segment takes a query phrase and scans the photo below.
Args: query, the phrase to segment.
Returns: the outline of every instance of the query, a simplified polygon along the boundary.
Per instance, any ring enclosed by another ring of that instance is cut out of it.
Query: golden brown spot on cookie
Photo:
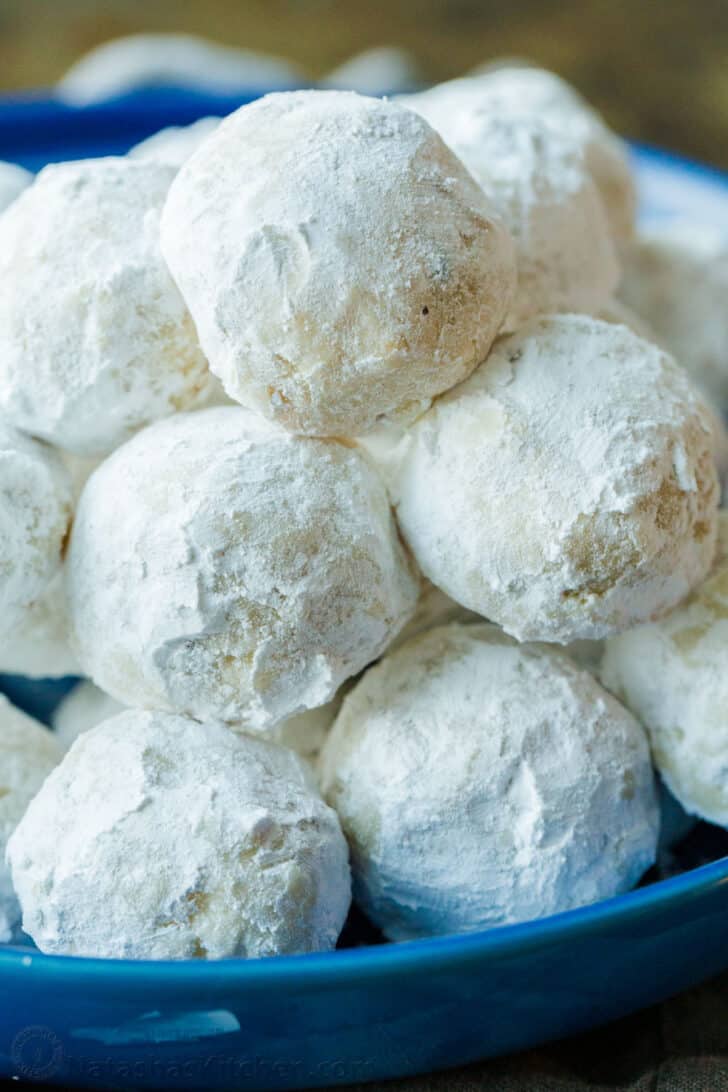
[[[663,531],[668,531],[677,525],[684,503],[684,493],[673,479],[663,481],[656,493],[655,522],[657,527]]]
[[[209,906],[209,896],[206,892],[200,891],[193,891],[186,894],[185,901],[191,908],[190,920],[207,910]]]
[[[671,635],[672,642],[679,651],[685,654],[692,652],[700,641],[705,635],[709,627],[706,623],[705,625],[698,625],[678,631]]]

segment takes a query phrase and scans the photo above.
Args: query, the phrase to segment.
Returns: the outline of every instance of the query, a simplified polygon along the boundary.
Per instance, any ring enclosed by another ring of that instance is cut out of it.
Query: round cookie
[[[47,776],[61,759],[62,751],[52,734],[38,722],[10,704],[4,696],[0,695],[0,944],[9,942],[20,919],[20,909],[14,890],[9,869],[5,862],[5,851],[8,840],[32,799],[40,788]]]
[[[718,489],[709,416],[683,371],[664,352],[625,329],[584,316],[559,316],[530,322],[518,335],[500,339],[487,361],[466,382],[437,401],[401,440],[396,460],[390,455],[386,465],[401,530],[424,574],[457,602],[498,623],[519,640],[569,641],[610,635],[666,612],[709,572],[715,546]]]
[[[381,46],[365,50],[349,57],[337,67],[326,74],[319,85],[329,88],[353,91],[367,95],[378,96],[386,93],[391,95],[412,90],[422,83],[422,74],[416,58],[410,52],[392,46]]]
[[[634,712],[649,732],[655,764],[670,791],[687,812],[722,826],[728,826],[728,784],[725,773],[728,738],[726,711],[728,700],[728,513],[721,511],[719,554],[710,576],[677,608],[657,623],[640,627],[608,641],[601,670],[602,682]]]
[[[68,750],[78,736],[119,713],[127,708],[100,689],[91,680],[83,680],[67,695],[55,710],[52,721],[56,737],[64,750]],[[270,740],[291,749],[303,758],[312,759],[317,755],[335,718],[341,703],[341,697],[337,694],[332,701],[323,706],[294,716],[276,725],[263,735]]]
[[[68,581],[71,624],[81,664],[99,686],[123,703],[238,723],[244,730],[264,731],[286,718],[329,702],[342,682],[381,654],[414,610],[419,586],[398,538],[384,485],[359,452],[339,442],[291,436],[239,406],[177,415],[144,431],[108,459],[91,477],[80,501],[69,551]]]
[[[133,147],[128,154],[132,159],[153,160],[179,170],[205,139],[219,126],[221,118],[211,116],[202,118],[189,125],[167,127],[150,136]]]
[[[436,129],[477,180],[515,239],[518,278],[516,294],[503,326],[514,331],[534,315],[556,312],[594,312],[609,301],[619,282],[619,267],[607,218],[596,187],[586,167],[581,149],[568,135],[535,113],[510,113],[494,107],[480,80],[460,80],[405,99],[404,103],[424,117]]]
[[[627,239],[633,234],[637,207],[636,185],[630,165],[628,148],[624,141],[609,129],[601,117],[572,86],[552,72],[522,63],[494,64],[477,75],[480,93],[487,96],[492,111],[506,114],[525,114],[542,118],[582,149],[586,164],[597,186],[615,239]]]
[[[684,224],[651,229],[625,248],[622,255],[623,278],[619,288],[619,297],[649,324],[658,339],[688,371],[695,382],[724,414],[728,409],[728,318],[725,312],[725,301],[728,290],[728,249],[717,232],[711,233],[694,225]]]
[[[106,454],[147,423],[204,401],[211,378],[190,317],[162,259],[158,239],[160,210],[175,170],[153,161],[110,158],[49,165],[0,219],[0,410],[17,427],[76,454],[87,456]]]
[[[647,322],[638,316],[619,300],[613,299],[594,316],[603,321],[625,326],[644,340],[658,344],[669,351],[669,347],[662,338],[658,338]],[[721,413],[712,400],[710,394],[703,389],[705,400],[705,407],[709,415],[714,442],[714,458],[722,487],[728,477],[728,428]],[[687,369],[690,379],[700,388],[700,384],[695,375]],[[677,356],[677,363],[684,367],[683,360]]]
[[[336,817],[312,789],[303,763],[291,752],[266,741],[237,736],[219,723],[199,723],[174,715],[133,710],[118,715],[80,737],[35,798],[11,840],[7,854],[23,914],[23,926],[43,952],[112,958],[159,959],[257,957],[333,949],[349,908],[350,884],[346,845]]]
[[[69,644],[68,617],[63,573],[59,572],[40,596],[18,613],[16,622],[6,635],[0,637],[0,672],[7,674],[17,674],[36,679],[49,678],[60,678],[82,674],[81,668]]]
[[[287,60],[255,51],[227,46],[196,35],[167,33],[139,33],[111,39],[93,48],[73,64],[56,86],[57,97],[77,107],[105,101],[137,90],[158,87],[188,87],[198,93],[238,95],[244,89],[254,89],[258,92],[296,85],[302,74]]]
[[[14,625],[25,625],[28,608],[45,594],[51,582],[60,570],[63,551],[72,513],[73,499],[70,479],[59,457],[49,448],[0,422],[0,639],[10,634]]]
[[[162,251],[191,311],[211,368],[233,398],[293,431],[322,436],[351,436],[369,431],[382,418],[411,418],[428,405],[431,398],[462,380],[484,359],[510,305],[514,280],[513,244],[483,193],[460,163],[424,121],[396,104],[342,92],[309,91],[268,96],[231,114],[182,168],[169,192],[162,219]]]
[[[107,720],[125,711],[126,707],[104,692],[88,679],[84,679],[77,684],[57,706],[52,717],[52,726],[56,738],[64,751],[68,750],[79,736]]]
[[[33,182],[33,176],[30,172],[15,164],[0,160],[0,214]]]
[[[631,888],[655,859],[660,815],[646,737],[638,722],[593,680],[563,655],[542,646],[520,646],[492,625],[453,625],[429,631],[370,669],[347,698],[321,754],[322,791],[338,813],[351,850],[355,900],[390,939],[397,940],[482,929],[541,917],[598,901]]]

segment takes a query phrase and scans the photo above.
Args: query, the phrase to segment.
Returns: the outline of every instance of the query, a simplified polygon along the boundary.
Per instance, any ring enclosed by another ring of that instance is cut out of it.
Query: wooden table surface
[[[181,30],[289,56],[315,78],[356,50],[382,44],[401,45],[414,53],[427,79],[437,80],[457,75],[488,58],[504,54],[528,57],[555,70],[574,82],[621,132],[728,168],[728,0],[366,0],[110,0],[0,0],[0,90],[51,84],[84,50],[109,37],[146,30]]]

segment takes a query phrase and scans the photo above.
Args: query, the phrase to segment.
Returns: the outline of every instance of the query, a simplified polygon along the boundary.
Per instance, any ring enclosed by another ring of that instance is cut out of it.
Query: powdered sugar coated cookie
[[[71,623],[81,662],[98,685],[125,704],[183,712],[201,719],[219,718],[251,730],[264,730],[289,717],[328,702],[344,680],[381,654],[415,608],[418,586],[397,536],[384,485],[359,453],[340,443],[292,436],[238,406],[177,415],[144,431],[108,459],[92,476],[81,498],[72,536],[68,565]]]
[[[11,840],[8,856],[23,912],[23,925],[42,951],[113,958],[217,959],[232,956],[255,957],[333,949],[349,908],[350,884],[346,845],[335,815],[312,790],[304,764],[291,752],[261,740],[237,736],[220,724],[195,722],[175,715],[137,711],[123,713],[81,736],[37,795]]]
[[[728,287],[728,250],[717,233],[708,232],[688,223],[653,229],[643,234],[626,247],[623,255],[624,275],[619,290],[620,298],[649,324],[658,339],[689,372],[693,379],[724,414],[728,408],[728,324],[724,304]]]
[[[179,170],[200,145],[220,124],[220,117],[203,117],[188,126],[173,126],[162,129],[134,146],[127,154],[134,159],[149,159]]]
[[[184,166],[171,187],[161,223],[164,255],[196,322],[203,349],[230,396],[294,431],[316,435],[353,435],[370,430],[381,417],[411,417],[428,405],[431,398],[466,377],[485,356],[510,304],[514,276],[512,243],[485,196],[427,123],[398,105],[343,92],[311,92],[271,95],[230,115]]]
[[[615,239],[628,239],[634,231],[637,202],[636,186],[630,166],[628,149],[624,141],[611,131],[600,116],[572,86],[552,72],[522,63],[506,63],[493,66],[477,75],[481,95],[487,96],[492,110],[503,114],[536,116],[545,120],[581,150],[586,164],[597,186]]]
[[[53,578],[59,573],[73,506],[70,478],[57,454],[47,447],[0,422],[0,635],[9,635],[14,625],[23,624],[28,608],[45,594]]]
[[[592,679],[563,656],[541,646],[520,646],[492,625],[453,625],[429,631],[370,669],[347,698],[321,755],[323,793],[338,813],[351,847],[355,897],[387,936],[397,940],[480,929],[544,916],[609,897],[632,887],[654,861],[660,816],[647,740],[639,723]]]
[[[0,672],[21,675],[31,678],[60,678],[82,674],[81,668],[70,646],[68,624],[68,616],[63,573],[59,572],[42,594],[18,613],[16,622],[4,637],[0,637]]]
[[[498,623],[521,640],[571,641],[616,633],[669,610],[708,573],[715,549],[718,488],[709,415],[685,374],[664,352],[624,328],[583,316],[562,316],[533,321],[518,334],[500,340],[484,365],[463,385],[439,399],[405,436],[387,468],[401,528],[424,574],[458,602]]]
[[[655,762],[669,789],[689,813],[728,827],[728,788],[725,775],[725,757],[728,750],[728,728],[725,717],[728,694],[728,513],[721,511],[719,555],[708,579],[671,613],[657,623],[642,626],[608,641],[601,671],[604,684],[628,706],[648,729]]]
[[[608,223],[598,191],[587,169],[580,145],[537,113],[501,111],[479,80],[458,80],[401,101],[428,120],[476,178],[515,240],[518,275],[517,291],[504,326],[511,331],[534,315],[555,312],[592,312],[607,302],[617,286],[620,271]]]
[[[198,404],[205,397],[210,376],[190,316],[163,262],[158,239],[160,209],[175,171],[156,162],[109,158],[48,166],[0,219],[0,410],[19,428],[79,455],[104,455],[150,421]]]
[[[14,890],[9,869],[5,861],[5,850],[10,836],[45,779],[62,757],[62,750],[50,732],[38,722],[10,704],[4,696],[0,695],[0,943],[8,942],[20,917],[20,909]]]

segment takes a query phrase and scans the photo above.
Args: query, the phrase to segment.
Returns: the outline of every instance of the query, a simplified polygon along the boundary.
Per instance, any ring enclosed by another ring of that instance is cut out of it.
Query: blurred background
[[[411,52],[424,82],[432,82],[459,75],[481,62],[500,55],[525,57],[554,70],[574,83],[599,108],[614,127],[629,137],[657,144],[728,168],[728,0],[659,0],[653,4],[638,0],[311,0],[0,0],[0,92],[52,85],[83,52],[109,38],[144,31],[182,31],[291,58],[312,81],[363,49],[384,45],[401,47]]]

